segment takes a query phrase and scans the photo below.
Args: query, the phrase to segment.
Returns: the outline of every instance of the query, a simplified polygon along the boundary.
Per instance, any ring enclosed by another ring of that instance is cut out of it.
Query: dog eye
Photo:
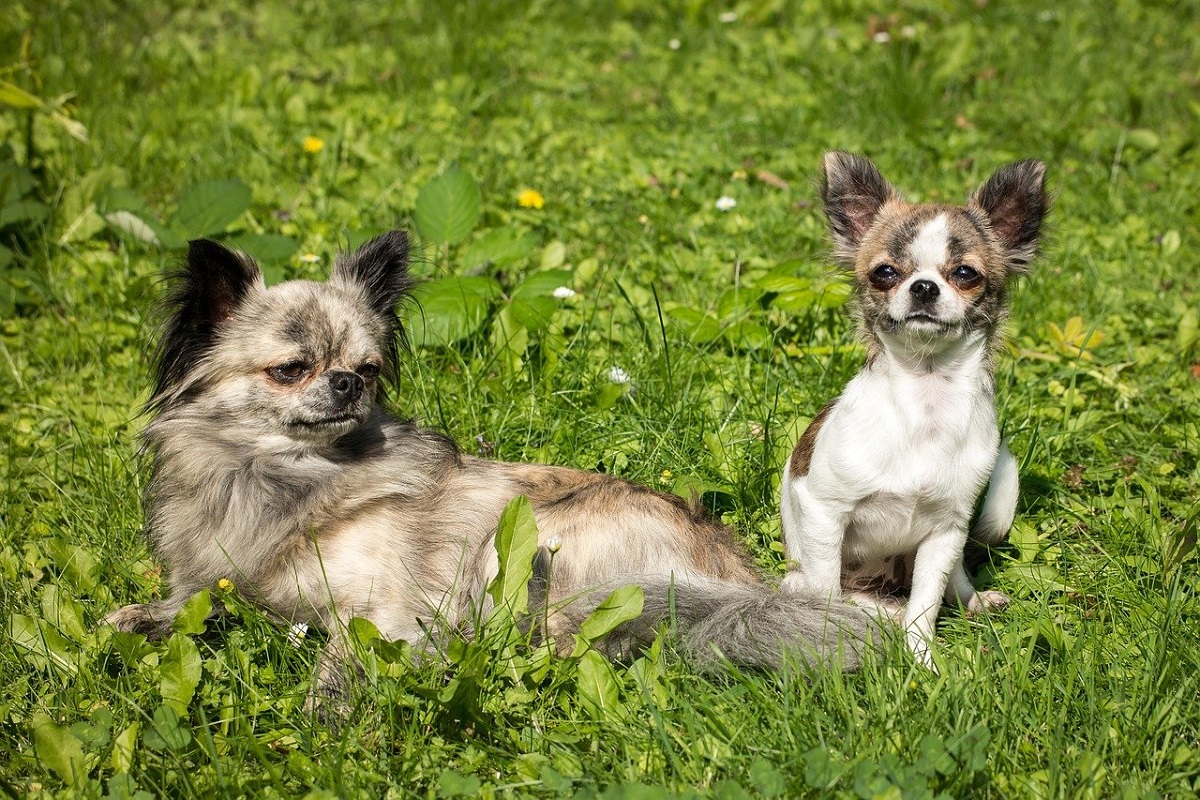
[[[292,361],[281,365],[269,368],[267,370],[268,375],[278,383],[287,384],[295,383],[303,377],[310,371],[310,367],[306,362],[300,361]]]
[[[889,264],[878,265],[871,273],[869,279],[872,286],[876,289],[882,291],[889,290],[899,283],[900,279],[900,275],[897,269],[893,266]]]
[[[960,265],[953,270],[950,274],[950,278],[958,285],[963,288],[971,288],[977,285],[982,281],[982,277],[980,273],[972,267],[965,265]]]
[[[359,376],[366,380],[373,380],[379,376],[380,372],[380,366],[373,364],[367,363],[360,366],[356,371]]]

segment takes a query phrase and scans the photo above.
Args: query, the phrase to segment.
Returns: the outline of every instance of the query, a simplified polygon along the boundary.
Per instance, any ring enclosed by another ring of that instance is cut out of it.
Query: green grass
[[[693,792],[723,796],[1185,796],[1200,791],[1200,619],[1194,545],[1198,506],[1200,238],[1200,9],[1193,3],[910,2],[882,21],[868,2],[612,3],[215,3],[15,2],[0,12],[0,77],[48,99],[74,91],[73,112],[91,136],[82,144],[45,114],[35,118],[30,152],[25,113],[0,104],[1,158],[31,167],[51,213],[44,227],[0,226],[0,241],[18,255],[0,274],[10,311],[0,323],[0,573],[0,790],[18,795],[391,796],[515,795],[644,797]],[[919,670],[896,648],[856,675],[731,673],[705,678],[662,645],[612,676],[618,704],[597,708],[577,662],[508,659],[492,640],[459,643],[448,662],[407,669],[394,651],[378,647],[348,721],[328,726],[301,711],[320,636],[295,644],[252,609],[153,646],[94,627],[115,606],[152,596],[161,584],[140,532],[139,405],[147,394],[148,311],[177,252],[142,245],[97,217],[110,187],[129,187],[161,221],[191,185],[235,177],[253,189],[251,204],[225,232],[285,235],[300,248],[271,267],[273,276],[323,276],[339,244],[412,220],[420,188],[455,162],[482,188],[482,215],[466,246],[429,246],[417,268],[428,278],[462,273],[465,249],[483,233],[504,228],[529,233],[534,248],[495,276],[507,293],[544,267],[568,268],[575,295],[516,347],[497,335],[507,299],[490,298],[481,327],[448,347],[416,346],[392,402],[398,411],[444,428],[468,451],[481,436],[499,457],[605,469],[658,486],[700,485],[768,572],[781,572],[776,477],[799,426],[853,375],[861,358],[845,308],[837,308],[811,183],[823,149],[862,150],[915,199],[958,200],[1006,159],[1043,157],[1056,195],[1046,253],[1015,293],[1011,344],[998,373],[1001,421],[1023,463],[1024,497],[1011,545],[992,555],[982,578],[1017,601],[993,620],[945,616],[939,629],[940,674]],[[786,305],[761,288],[771,276],[812,281],[818,295]],[[634,392],[609,389],[612,365],[628,370]],[[546,196],[541,211],[516,205],[526,186]],[[304,153],[306,135],[325,141],[320,153]],[[713,208],[722,194],[738,200],[730,213]]]

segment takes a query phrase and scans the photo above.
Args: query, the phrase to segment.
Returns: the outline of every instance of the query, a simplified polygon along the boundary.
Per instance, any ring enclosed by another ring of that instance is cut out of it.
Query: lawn
[[[0,14],[0,519],[0,793],[18,796],[509,796],[1182,797],[1200,792],[1200,582],[1195,544],[1200,516],[1200,8],[1195,3],[903,2],[748,0],[727,5],[681,2],[134,3],[14,0]],[[1009,543],[984,559],[979,581],[1015,598],[1008,611],[983,620],[948,612],[940,622],[935,675],[892,646],[857,673],[698,671],[674,652],[669,634],[630,665],[555,658],[482,634],[417,667],[362,629],[367,666],[344,720],[314,719],[302,706],[322,636],[290,637],[228,590],[214,589],[234,613],[204,626],[193,612],[160,644],[96,626],[114,607],[155,597],[163,579],[142,536],[139,496],[148,472],[137,452],[159,282],[189,236],[212,235],[258,255],[270,280],[325,276],[337,251],[397,225],[420,233],[423,316],[408,312],[413,344],[391,406],[449,434],[468,452],[606,471],[703,500],[737,530],[766,574],[782,575],[777,476],[802,426],[856,372],[863,358],[812,187],[823,150],[864,151],[913,199],[957,202],[1006,160],[1045,159],[1055,197],[1044,254],[1018,286],[998,378],[1000,422],[1022,464],[1022,503]]]

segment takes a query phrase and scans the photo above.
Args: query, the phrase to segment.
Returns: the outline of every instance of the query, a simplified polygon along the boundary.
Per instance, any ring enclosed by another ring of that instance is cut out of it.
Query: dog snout
[[[357,373],[346,371],[335,371],[328,374],[329,388],[334,399],[340,406],[345,406],[355,402],[361,397],[364,389],[364,381]]]
[[[931,280],[921,279],[913,282],[910,287],[910,292],[915,300],[919,303],[924,304],[928,304],[936,301],[939,296],[940,292],[938,285]]]

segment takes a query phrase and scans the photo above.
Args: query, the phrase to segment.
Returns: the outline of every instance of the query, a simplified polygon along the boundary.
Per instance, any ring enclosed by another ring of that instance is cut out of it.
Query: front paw
[[[929,641],[922,633],[917,630],[910,628],[906,633],[907,646],[917,662],[936,674],[938,670],[934,663],[932,655],[932,649]]]
[[[810,597],[815,597],[820,594],[806,575],[797,570],[792,570],[787,573],[782,580],[780,586],[780,591],[784,593]]]
[[[125,606],[107,615],[102,622],[112,626],[117,630],[128,633],[139,633],[151,638],[161,638],[170,626],[170,619],[165,620],[157,604],[134,604]]]
[[[983,614],[1003,610],[1012,600],[1006,595],[997,591],[986,590],[975,593],[968,602],[967,609],[969,615]]]

